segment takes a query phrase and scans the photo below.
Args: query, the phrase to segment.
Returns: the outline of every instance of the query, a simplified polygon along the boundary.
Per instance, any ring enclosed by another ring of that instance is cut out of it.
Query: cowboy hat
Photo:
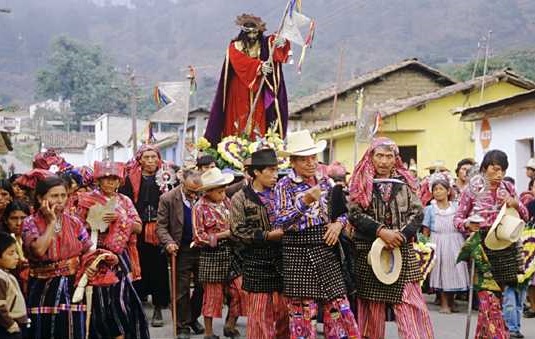
[[[535,170],[535,158],[530,158],[532,159],[529,159],[525,167],[526,168],[530,168]]]
[[[519,216],[517,210],[513,208],[509,208],[504,204],[494,222],[490,228],[485,239],[485,245],[492,250],[500,250],[508,247],[520,239],[525,223]]]
[[[234,175],[231,173],[222,173],[219,168],[211,168],[201,175],[201,179],[202,185],[197,191],[207,191],[218,187],[225,186],[231,183],[234,179]]]
[[[385,243],[381,238],[377,238],[373,243],[368,256],[368,264],[371,265],[373,271],[378,280],[387,285],[390,285],[396,282],[399,278],[402,266],[402,256],[399,248],[395,248],[392,250],[387,249]]]
[[[448,171],[447,167],[445,165],[444,161],[440,160],[436,160],[429,166],[424,169],[428,170],[432,170],[433,169],[439,171]]]
[[[279,152],[279,156],[283,157],[294,156],[308,156],[317,154],[322,152],[326,148],[327,144],[326,140],[321,140],[315,143],[309,131],[307,130],[301,130],[287,134],[287,145],[285,150]]]

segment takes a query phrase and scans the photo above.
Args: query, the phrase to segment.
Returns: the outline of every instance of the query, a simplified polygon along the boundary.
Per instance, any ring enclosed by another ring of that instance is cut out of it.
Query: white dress
[[[436,260],[435,265],[430,274],[430,287],[439,290],[447,292],[466,291],[469,286],[469,277],[468,268],[466,262],[456,263],[456,259],[464,241],[462,234],[456,229],[453,223],[453,219],[457,208],[457,204],[451,203],[447,209],[439,209],[434,199],[430,205],[426,207],[423,225],[431,229],[431,234],[430,241],[436,244]]]

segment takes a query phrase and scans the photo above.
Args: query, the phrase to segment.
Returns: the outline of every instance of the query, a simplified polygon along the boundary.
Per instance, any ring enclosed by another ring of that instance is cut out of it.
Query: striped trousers
[[[247,338],[254,339],[270,339],[275,338],[280,339],[289,337],[289,328],[287,304],[287,299],[280,293],[275,292],[271,293],[256,293],[248,292],[248,308],[247,331]]]
[[[202,315],[206,317],[217,318],[222,318],[222,312],[225,288],[227,288],[227,291],[230,297],[229,310],[229,317],[238,317],[247,315],[247,293],[242,288],[242,277],[240,276],[227,283],[203,283],[204,295],[203,293]]]
[[[351,310],[349,300],[345,296],[331,301],[323,303],[323,312],[324,334],[325,338],[330,339],[346,338],[349,339],[360,339],[361,337],[357,323]],[[316,328],[318,309],[318,304],[313,300],[291,299],[289,303],[289,315],[290,339],[317,339],[317,334]]]
[[[418,282],[410,282],[405,285],[402,297],[402,302],[398,304],[393,304],[393,308],[398,328],[398,334],[401,339],[430,339],[434,338],[433,330],[429,312]],[[362,334],[364,338],[375,339],[380,339],[385,338],[385,320],[386,314],[385,307],[385,303],[378,302],[357,298],[357,317]]]

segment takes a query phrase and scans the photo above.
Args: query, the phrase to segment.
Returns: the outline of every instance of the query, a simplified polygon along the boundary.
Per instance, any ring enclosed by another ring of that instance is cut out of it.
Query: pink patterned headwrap
[[[401,176],[413,192],[417,192],[417,183],[408,170],[404,165],[399,153],[399,149],[393,140],[385,137],[380,137],[374,139],[362,158],[355,168],[349,182],[350,201],[360,205],[364,208],[367,208],[370,204],[372,199],[373,183],[376,173],[375,167],[372,160],[373,152],[379,147],[383,147],[388,148],[393,151],[396,157],[394,168],[395,174],[397,176]]]
[[[59,171],[64,171],[72,167],[72,165],[66,162],[63,157],[60,156],[59,152],[53,149],[48,149],[47,151],[38,153],[34,156],[33,161],[33,168],[37,169],[41,169],[48,170],[53,166],[57,166]]]
[[[17,184],[31,189],[35,189],[37,182],[55,174],[45,169],[36,168],[29,171],[16,179],[15,182]]]
[[[347,171],[344,165],[338,161],[333,161],[327,168],[327,172],[328,176],[332,178],[337,177],[345,177],[347,172]]]
[[[134,203],[138,203],[137,202],[139,195],[139,191],[141,183],[142,171],[140,162],[144,152],[153,151],[157,154],[159,159],[158,168],[160,168],[162,164],[162,160],[160,151],[157,147],[149,144],[143,144],[137,151],[134,158],[130,160],[127,164],[127,175],[132,185],[132,189],[134,197]]]

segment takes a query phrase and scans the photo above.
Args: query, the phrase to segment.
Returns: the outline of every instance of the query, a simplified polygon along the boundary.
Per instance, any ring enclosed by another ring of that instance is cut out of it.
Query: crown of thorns
[[[256,30],[260,32],[265,32],[267,28],[266,27],[266,23],[262,21],[260,17],[249,14],[244,13],[236,18],[235,23],[244,31],[248,32]]]

